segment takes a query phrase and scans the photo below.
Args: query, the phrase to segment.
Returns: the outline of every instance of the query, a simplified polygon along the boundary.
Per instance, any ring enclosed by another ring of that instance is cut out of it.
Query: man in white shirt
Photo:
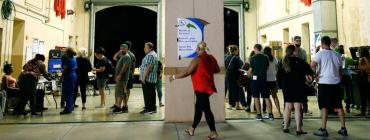
[[[331,106],[336,109],[337,109],[341,124],[341,129],[337,132],[344,136],[348,135],[345,125],[344,112],[342,106],[342,98],[343,96],[340,90],[341,89],[340,85],[342,72],[341,70],[342,64],[342,60],[340,55],[330,49],[331,40],[328,36],[324,36],[321,40],[321,44],[322,50],[315,55],[315,59],[312,62],[311,66],[313,70],[318,72],[318,96],[319,108],[323,111],[321,112],[322,120],[322,124],[321,128],[315,131],[313,135],[327,137],[328,135],[326,128],[328,113],[328,108]]]

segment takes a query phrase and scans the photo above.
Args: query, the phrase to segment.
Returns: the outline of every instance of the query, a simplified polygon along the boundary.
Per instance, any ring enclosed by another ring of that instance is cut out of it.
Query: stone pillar
[[[315,35],[328,36],[329,36],[332,38],[338,38],[337,36],[338,32],[337,27],[337,22],[336,5],[336,1],[334,0],[314,0],[313,3],[314,24],[314,29]]]
[[[165,35],[165,57],[164,59],[166,68],[165,69],[166,80],[165,89],[166,96],[165,121],[168,122],[192,122],[194,113],[195,98],[191,80],[190,77],[173,81],[171,84],[168,79],[169,75],[170,75],[184,71],[191,61],[190,59],[183,59],[179,60],[177,56],[177,18],[182,18],[193,17],[202,19],[210,23],[205,28],[205,41],[210,49],[209,53],[215,56],[220,66],[224,69],[224,52],[223,47],[224,41],[223,0],[170,0],[164,1]],[[225,113],[224,74],[224,70],[220,74],[215,75],[215,80],[218,93],[211,96],[210,98],[211,104],[211,108],[215,117],[216,121],[225,121]]]

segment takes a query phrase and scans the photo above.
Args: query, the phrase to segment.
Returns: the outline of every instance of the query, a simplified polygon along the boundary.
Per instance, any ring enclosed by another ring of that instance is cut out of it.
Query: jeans
[[[149,83],[147,82],[146,84],[142,84],[142,88],[144,97],[145,110],[150,111],[156,111],[156,104],[155,87],[156,83]]]

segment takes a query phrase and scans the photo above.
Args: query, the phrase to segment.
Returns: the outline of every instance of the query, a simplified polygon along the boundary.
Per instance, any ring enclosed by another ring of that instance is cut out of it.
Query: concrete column
[[[165,52],[165,70],[166,80],[165,89],[166,97],[165,120],[167,122],[192,122],[194,113],[195,98],[191,80],[190,77],[173,81],[171,84],[168,79],[169,75],[170,75],[184,71],[191,61],[190,59],[183,59],[179,60],[177,57],[177,29],[176,27],[178,18],[194,17],[202,19],[210,23],[210,24],[205,27],[205,40],[210,50],[210,54],[214,55],[222,69],[224,69],[224,53],[223,47],[224,41],[223,0],[170,0],[164,1],[165,11],[165,43],[166,47]],[[224,82],[224,70],[221,74],[215,75],[215,80],[218,93],[213,95],[210,97],[211,103],[211,108],[215,117],[216,121],[225,121]]]
[[[314,23],[314,29],[315,35],[321,34],[319,35],[324,36],[329,36],[333,38],[337,38],[338,31],[337,28],[337,19],[336,8],[336,4],[335,0],[314,0],[313,3]]]

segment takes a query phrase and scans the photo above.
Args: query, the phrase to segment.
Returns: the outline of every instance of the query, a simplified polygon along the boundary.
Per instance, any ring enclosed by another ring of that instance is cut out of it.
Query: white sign
[[[178,18],[178,28],[177,26],[178,32],[177,38],[178,52],[178,57],[179,59],[186,58],[192,58],[196,56],[197,56],[196,47],[197,49],[197,44],[202,41],[203,41],[204,37],[204,26],[206,23],[202,20],[194,18]]]

